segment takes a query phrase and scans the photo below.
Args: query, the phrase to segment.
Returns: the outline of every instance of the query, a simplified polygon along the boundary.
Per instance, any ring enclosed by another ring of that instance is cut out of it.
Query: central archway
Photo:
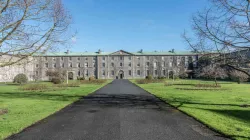
[[[124,71],[122,70],[121,69],[118,73],[118,79],[124,79]]]

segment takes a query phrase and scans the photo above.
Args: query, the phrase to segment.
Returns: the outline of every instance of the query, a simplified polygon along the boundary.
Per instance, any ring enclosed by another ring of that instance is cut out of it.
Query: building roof
[[[116,53],[117,52],[71,52],[67,51],[69,52],[49,52],[45,54],[41,54],[37,53],[33,55],[35,56],[95,56],[112,55]],[[118,52],[122,52],[128,55],[196,55],[196,53],[189,51],[173,51],[175,52],[169,51],[160,51],[146,52],[142,51],[136,52],[129,52],[121,50],[117,51]]]

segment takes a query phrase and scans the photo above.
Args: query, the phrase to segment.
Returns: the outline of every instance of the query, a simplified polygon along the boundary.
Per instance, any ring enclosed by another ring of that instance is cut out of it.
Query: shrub
[[[146,79],[138,79],[137,78],[136,83],[141,84],[155,83],[160,83],[164,82],[164,79],[154,79],[150,80]]]
[[[153,78],[153,76],[152,75],[148,75],[148,77],[147,75],[145,79],[152,80]]]
[[[179,74],[179,78],[184,79],[186,79],[188,76],[189,75],[185,72]]]
[[[55,84],[59,84],[63,83],[63,80],[62,79],[58,77],[53,77],[55,78],[52,78],[51,82]]]
[[[165,81],[164,86],[172,86],[174,84],[171,82],[166,82]]]
[[[14,83],[23,84],[28,82],[28,79],[26,75],[24,74],[19,74],[14,77],[14,82],[13,80]]]
[[[138,84],[148,84],[150,80],[146,79],[137,79],[136,82]]]
[[[91,81],[95,80],[95,77],[94,76],[90,76],[89,79],[89,81]]]
[[[156,79],[166,79],[166,77],[162,76],[161,78],[160,76]]]
[[[78,75],[77,80],[85,80],[85,77],[81,77],[79,76]]]
[[[56,87],[60,88],[73,87],[80,87],[80,83],[78,82],[73,82],[75,83],[62,84],[57,84]]]
[[[22,85],[21,90],[36,91],[42,91],[50,89],[49,88],[49,86],[45,84],[29,84],[24,86],[23,87]]]
[[[107,80],[105,79],[97,79],[93,80],[82,80],[81,83],[84,84],[103,84],[107,82]]]
[[[217,84],[197,84],[193,86],[197,87],[208,88],[221,88],[221,85]]]

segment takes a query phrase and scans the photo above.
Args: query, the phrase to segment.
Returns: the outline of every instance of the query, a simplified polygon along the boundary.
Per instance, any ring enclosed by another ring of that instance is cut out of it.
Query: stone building
[[[16,75],[21,73],[25,74],[28,78],[29,81],[33,81],[35,79],[34,66],[32,62],[33,62],[33,57],[29,57],[19,62],[8,66],[2,67],[0,67],[0,82],[12,82],[14,78]],[[3,65],[7,63],[15,62],[15,61],[19,60],[18,56],[8,55],[1,55],[0,58],[0,64]]]
[[[191,67],[196,67],[196,63],[198,59],[198,55],[194,53],[190,52],[175,52],[174,50],[167,52],[146,52],[140,51],[135,53],[122,50],[118,50],[120,51],[109,53],[100,51],[91,53],[89,52],[77,53],[73,53],[68,51],[63,53],[49,53],[45,55],[38,55],[34,56],[34,73],[36,78],[40,80],[48,80],[49,77],[46,76],[46,71],[51,70],[63,70],[67,71],[70,78],[73,79],[77,79],[77,77],[86,77],[94,76],[98,79],[115,79],[117,78],[122,79],[145,78],[145,76],[150,75],[154,77],[169,77],[170,74],[173,73],[177,75],[182,68],[186,70],[192,65]]]

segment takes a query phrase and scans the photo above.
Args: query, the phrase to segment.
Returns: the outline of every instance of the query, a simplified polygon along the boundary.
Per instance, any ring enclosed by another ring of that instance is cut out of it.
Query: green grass
[[[42,119],[52,114],[77,100],[83,96],[87,95],[92,92],[103,86],[108,83],[99,85],[97,84],[83,84],[79,87],[70,88],[53,91],[50,90],[41,92],[37,91],[24,91],[20,90],[20,86],[11,84],[6,85],[2,84],[0,86],[0,111],[6,108],[9,112],[0,116],[0,139],[3,139],[10,135],[16,133]],[[44,83],[47,84],[51,86],[51,83]]]
[[[162,83],[139,84],[139,86],[143,88],[151,93],[164,100],[168,103],[176,107],[180,110],[192,116],[198,120],[202,122],[208,126],[234,139],[250,139],[250,107],[242,107],[243,104],[247,104],[250,105],[250,84],[240,84],[229,82],[220,82],[221,86],[222,86],[221,90],[180,90],[175,88],[193,88],[194,84],[201,83],[214,83],[209,81],[189,80],[180,80],[173,83],[174,84],[178,84],[180,85],[166,86]],[[132,82],[136,82],[133,79]]]

